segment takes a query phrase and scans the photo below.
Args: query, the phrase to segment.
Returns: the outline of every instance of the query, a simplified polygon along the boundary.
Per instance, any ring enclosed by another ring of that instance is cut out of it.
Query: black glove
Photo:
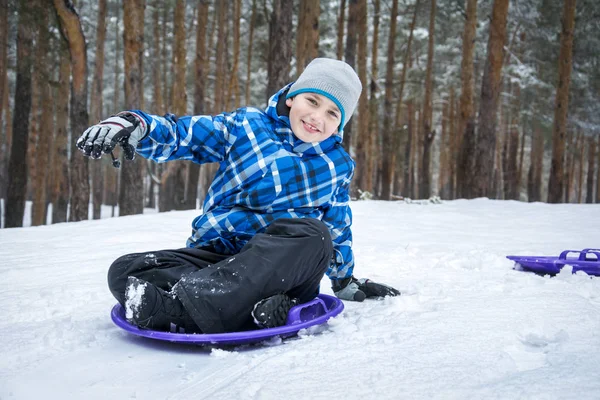
[[[146,124],[142,118],[130,112],[122,112],[88,128],[78,139],[76,145],[85,155],[95,159],[100,158],[102,154],[112,153],[118,143],[123,149],[124,155],[127,160],[133,160],[135,156],[135,150],[139,141],[146,135]]]
[[[340,280],[333,280],[333,290],[336,296],[342,300],[346,300],[362,302],[366,298],[378,298],[388,296],[396,296],[401,294],[399,291],[392,287],[382,284],[374,282],[368,279],[357,279],[352,276],[352,277]]]

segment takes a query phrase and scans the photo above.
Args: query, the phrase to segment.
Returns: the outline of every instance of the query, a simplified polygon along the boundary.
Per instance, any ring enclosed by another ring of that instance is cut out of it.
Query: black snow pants
[[[317,294],[320,281],[329,265],[333,252],[332,242],[328,229],[321,221],[314,219],[283,218],[274,221],[263,233],[258,233],[234,256],[221,255],[207,249],[197,248],[188,248],[129,254],[118,258],[111,266],[108,273],[108,285],[115,298],[123,305],[125,301],[126,283],[128,276],[135,276],[168,291],[174,291],[193,320],[204,333],[218,333],[252,329],[251,311],[255,303],[262,299],[278,293],[285,293],[303,303],[312,300]]]

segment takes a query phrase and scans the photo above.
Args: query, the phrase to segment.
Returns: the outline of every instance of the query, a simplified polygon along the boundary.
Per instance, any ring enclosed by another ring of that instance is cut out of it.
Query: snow
[[[298,399],[302,398],[367,399],[597,399],[600,388],[600,278],[564,271],[552,278],[514,270],[506,255],[557,255],[564,249],[600,248],[600,205],[526,203],[480,199],[450,201],[438,204],[368,201],[353,202],[356,276],[390,284],[402,291],[403,296],[361,303],[345,302],[345,311],[326,325],[302,332],[298,338],[283,340],[276,338],[259,345],[225,349],[185,346],[132,336],[112,324],[109,313],[115,301],[106,287],[106,271],[112,260],[125,253],[181,247],[190,233],[190,224],[198,211],[170,212],[37,227],[0,230],[0,277],[3,289],[0,293],[0,399],[107,399]],[[322,292],[332,294],[327,277],[322,279]]]

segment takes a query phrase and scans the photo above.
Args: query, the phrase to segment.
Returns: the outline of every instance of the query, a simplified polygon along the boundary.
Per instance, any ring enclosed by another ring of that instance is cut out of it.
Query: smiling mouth
[[[320,131],[318,128],[311,124],[306,122],[307,121],[302,120],[304,127],[308,132],[315,133],[320,133]]]

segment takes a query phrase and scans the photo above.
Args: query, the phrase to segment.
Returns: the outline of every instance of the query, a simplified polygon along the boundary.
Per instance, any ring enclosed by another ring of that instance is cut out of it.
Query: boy
[[[212,333],[227,332],[259,327],[273,327],[285,324],[289,309],[295,304],[309,301],[318,294],[319,282],[325,272],[331,279],[334,292],[340,299],[362,301],[366,298],[400,294],[395,288],[351,276],[354,268],[349,200],[349,188],[354,169],[354,162],[341,145],[343,128],[354,112],[362,89],[359,78],[349,65],[339,60],[317,58],[309,64],[296,82],[285,87],[271,98],[265,112],[249,107],[213,116],[153,116],[137,110],[122,112],[87,129],[77,142],[78,148],[93,159],[112,151],[117,143],[122,146],[126,158],[133,159],[135,152],[158,163],[181,158],[199,163],[220,162],[219,169],[208,191],[201,214],[192,222],[193,230],[186,248],[125,255],[116,260],[109,269],[108,281],[111,292],[125,308],[128,320],[142,328],[158,330]]]

